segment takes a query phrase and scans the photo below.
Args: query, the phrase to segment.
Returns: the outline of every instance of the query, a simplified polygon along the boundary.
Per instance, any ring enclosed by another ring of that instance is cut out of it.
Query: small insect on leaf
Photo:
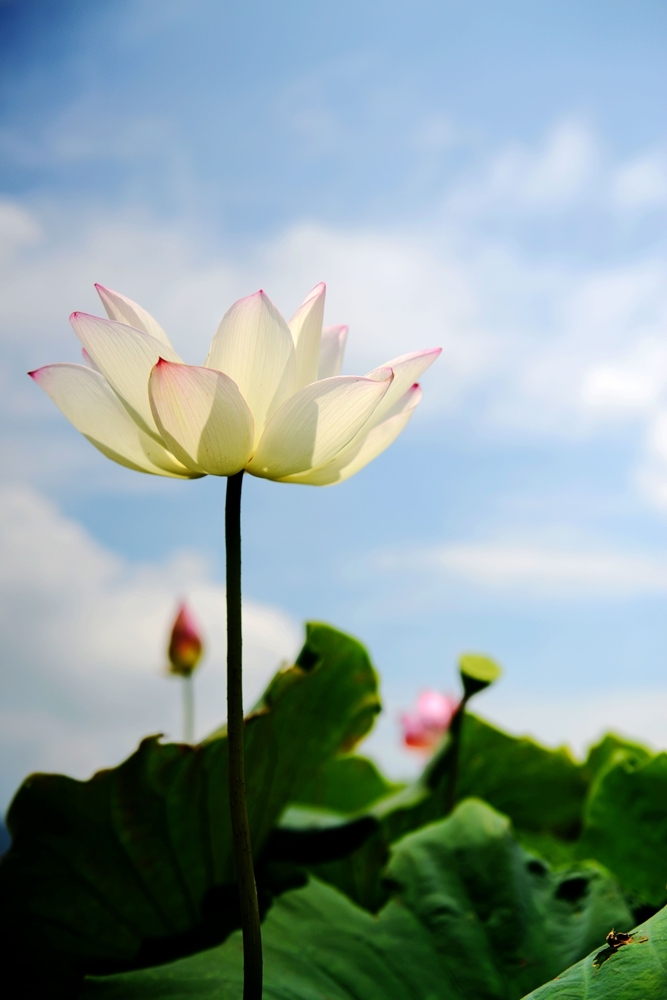
[[[616,952],[623,944],[630,944],[633,936],[632,934],[627,934],[623,931],[616,932],[612,927],[605,939],[610,948],[613,948]]]
[[[593,964],[597,969],[623,946],[633,943],[634,937],[634,933],[616,932],[613,928],[606,936],[607,946],[595,955],[593,960]],[[644,943],[649,940],[646,935],[636,940],[636,943]]]

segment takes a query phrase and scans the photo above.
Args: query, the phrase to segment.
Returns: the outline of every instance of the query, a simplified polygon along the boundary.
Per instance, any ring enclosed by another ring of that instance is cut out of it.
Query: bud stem
[[[193,674],[191,673],[182,677],[183,705],[183,738],[185,743],[194,743],[194,695]]]
[[[244,725],[242,691],[242,609],[241,586],[241,530],[240,517],[243,470],[227,479],[225,518],[226,566],[227,638],[227,691],[228,767],[229,800],[242,923],[244,962],[244,977],[243,1000],[262,1000],[262,948],[260,922],[247,809],[244,768]]]
[[[470,695],[466,692],[452,717],[450,724],[450,748],[449,769],[445,805],[445,815],[449,815],[453,811],[456,800],[462,728],[467,703]]]

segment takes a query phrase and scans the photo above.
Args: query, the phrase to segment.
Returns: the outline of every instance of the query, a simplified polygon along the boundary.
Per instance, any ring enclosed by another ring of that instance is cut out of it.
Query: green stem
[[[449,815],[455,807],[456,799],[462,726],[466,707],[469,696],[465,694],[451,719],[449,731],[450,739],[449,771],[445,804],[445,815]]]
[[[183,687],[183,737],[185,743],[194,743],[194,703],[193,674],[191,673],[183,677],[182,681]]]
[[[238,882],[243,938],[244,964],[244,979],[243,1000],[262,1000],[262,948],[260,922],[246,799],[244,767],[244,725],[242,691],[242,610],[241,587],[241,530],[240,517],[243,470],[235,475],[228,477],[225,513],[227,630],[227,682],[228,774],[229,796],[234,852]]]

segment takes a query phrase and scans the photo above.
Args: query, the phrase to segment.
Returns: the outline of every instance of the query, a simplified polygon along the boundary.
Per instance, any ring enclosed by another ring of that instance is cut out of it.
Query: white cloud
[[[667,408],[664,404],[656,408],[653,418],[647,427],[642,455],[635,472],[638,487],[649,501],[658,509],[667,510]]]
[[[131,751],[143,734],[162,731],[177,739],[180,734],[180,681],[164,676],[165,646],[178,599],[185,596],[201,623],[208,655],[196,677],[197,731],[201,736],[221,722],[225,715],[225,609],[223,588],[214,582],[201,555],[180,553],[161,564],[132,564],[112,554],[38,494],[22,487],[0,491],[0,630],[2,646],[0,729],[5,750],[0,778],[0,793],[5,800],[28,770],[61,770],[83,777],[96,768],[114,763]],[[247,600],[244,609],[246,706],[254,702],[281,661],[295,656],[302,638],[300,629],[282,611]]]
[[[266,268],[284,298],[296,298],[295,275],[309,274],[309,282],[319,274],[328,281],[328,314],[334,322],[347,322],[351,326],[347,366],[367,367],[412,350],[438,345],[443,346],[443,358],[438,367],[447,367],[448,396],[487,370],[494,355],[494,346],[476,325],[474,291],[467,269],[427,240],[413,237],[406,233],[334,230],[320,226],[308,225],[295,228],[265,250]]]
[[[96,216],[82,220],[76,234],[54,217],[40,223],[51,232],[38,246],[17,248],[0,281],[0,334],[9,350],[20,350],[28,366],[77,356],[77,345],[65,319],[74,308],[100,310],[91,285],[98,279],[134,297],[157,315],[187,359],[196,363],[204,355],[221,315],[233,299],[263,285],[288,315],[312,285],[325,277],[329,286],[328,320],[350,323],[348,370],[364,370],[400,353],[440,343],[444,356],[429,376],[435,388],[426,396],[427,405],[450,406],[482,384],[486,391],[476,418],[534,430],[537,426],[555,433],[584,422],[602,399],[606,408],[618,397],[623,410],[638,391],[635,385],[615,391],[607,376],[600,381],[598,370],[617,366],[628,372],[627,351],[639,352],[638,369],[649,370],[653,397],[663,386],[655,362],[667,309],[663,261],[578,275],[524,261],[515,254],[481,245],[458,251],[432,233],[333,229],[313,224],[297,225],[232,261],[223,250],[197,247],[194,233],[128,213],[113,220]]]
[[[591,178],[596,164],[597,152],[596,143],[590,131],[578,123],[567,122],[556,127],[547,137],[542,149],[536,155],[525,149],[508,153],[498,161],[493,170],[493,175],[501,191],[504,186],[507,193],[533,207],[544,206],[559,206],[577,197]]]
[[[575,698],[566,689],[560,694],[550,693],[547,697],[536,694],[527,695],[519,690],[504,690],[500,684],[498,689],[489,691],[480,714],[497,725],[517,735],[528,735],[552,747],[567,745],[582,759],[588,749],[606,733],[613,732],[658,750],[667,749],[667,688],[626,687],[577,693]]]
[[[0,333],[6,344],[25,343],[26,332],[39,342],[39,327],[59,346],[70,344],[70,354],[76,353],[76,343],[69,333],[66,318],[74,308],[101,309],[91,285],[98,280],[124,291],[155,312],[193,363],[205,351],[222,315],[233,299],[264,285],[284,313],[290,316],[313,285],[325,277],[329,286],[328,320],[352,323],[352,350],[358,359],[374,365],[393,352],[401,353],[444,338],[455,373],[468,371],[479,363],[480,348],[465,341],[474,309],[472,289],[466,272],[423,240],[403,233],[337,230],[314,224],[300,224],[232,259],[226,248],[198,248],[195,233],[128,212],[102,217],[96,214],[80,220],[75,233],[63,218],[46,218],[50,237],[38,247],[22,251],[18,244],[0,282]],[[31,216],[17,204],[13,211],[37,227],[37,211]]]
[[[464,137],[450,119],[440,114],[435,114],[429,116],[422,121],[414,132],[414,143],[416,148],[425,151],[437,151],[448,150],[460,143]]]
[[[37,247],[17,248],[0,277],[0,334],[7,360],[0,406],[8,416],[33,417],[16,432],[27,438],[15,446],[8,440],[4,446],[19,454],[18,478],[44,483],[40,442],[46,424],[67,435],[62,417],[25,377],[25,370],[57,360],[78,360],[79,347],[66,319],[73,309],[101,312],[92,284],[99,280],[137,299],[162,322],[185,359],[200,364],[223,313],[236,298],[264,286],[288,317],[296,309],[312,286],[326,276],[329,286],[328,321],[347,321],[351,327],[346,371],[366,371],[399,354],[441,344],[445,352],[426,402],[430,407],[448,406],[493,363],[495,349],[491,339],[475,327],[472,291],[466,272],[449,258],[443,259],[422,241],[391,233],[337,231],[314,225],[299,225],[232,260],[226,249],[199,248],[193,233],[127,211],[113,218],[79,215],[76,232],[63,216],[45,209],[32,211],[48,234]],[[13,453],[4,464],[5,473],[14,479],[15,461]],[[35,455],[33,474],[27,467]]]
[[[433,554],[433,563],[447,572],[481,586],[504,590],[521,589],[540,590],[547,593],[565,593],[579,597],[583,595],[626,595],[667,591],[667,555],[663,561],[650,556],[618,552],[584,552],[499,544],[490,544],[445,546]]]
[[[76,104],[69,107],[66,114],[54,122],[43,138],[44,148],[42,155],[45,160],[73,164],[101,161],[109,162],[118,161],[131,163],[140,160],[159,159],[163,161],[169,156],[173,161],[175,142],[168,123],[156,117],[129,118],[120,122],[116,120],[110,128],[110,121],[98,118],[98,95],[89,95]]]
[[[645,209],[667,205],[667,157],[662,152],[652,152],[634,159],[614,172],[611,179],[611,190],[612,200],[619,208],[629,210]]]
[[[578,548],[571,545],[543,545],[521,542],[490,541],[439,545],[407,550],[387,550],[375,556],[374,564],[378,572],[399,574],[413,583],[422,579],[422,589],[433,591],[434,582],[448,585],[464,583],[476,589],[525,598],[529,600],[623,598],[639,594],[664,593],[667,589],[667,552],[663,558],[642,553]]]
[[[16,252],[39,241],[42,236],[41,228],[34,216],[15,202],[5,199],[0,201],[0,262],[4,263],[5,260],[14,256]]]
[[[624,415],[628,413],[644,411],[655,406],[662,396],[667,380],[667,338],[663,341],[653,338],[645,338],[627,356],[624,363],[601,364],[589,370],[583,380],[581,391],[582,402],[593,411]]]
[[[524,219],[544,220],[541,205],[579,205],[577,212],[601,205],[611,172],[603,162],[595,136],[578,122],[562,122],[539,144],[498,152],[478,193],[412,227],[336,227],[306,220],[240,250],[225,239],[215,244],[194,224],[158,222],[146,212],[126,207],[110,213],[88,207],[5,202],[0,217],[7,257],[0,281],[0,332],[6,356],[0,405],[8,416],[31,417],[3,444],[11,477],[43,483],[42,461],[34,461],[46,423],[67,441],[62,418],[21,374],[28,368],[56,360],[77,359],[78,347],[65,319],[73,309],[100,310],[91,285],[99,280],[136,298],[159,318],[187,361],[199,362],[224,311],[235,298],[264,286],[285,314],[290,314],[313,284],[325,278],[329,288],[327,321],[351,324],[346,371],[363,371],[407,351],[438,344],[444,348],[442,358],[426,377],[425,400],[411,430],[426,426],[429,414],[458,412],[474,432],[513,439],[590,437],[620,421],[644,421],[637,429],[637,462],[653,462],[651,476],[659,475],[661,459],[643,444],[667,390],[667,259],[658,253],[619,263],[611,256],[602,264],[569,263],[566,255],[540,255],[522,249],[516,234]],[[82,462],[83,451],[70,447],[71,461]],[[649,481],[641,468],[634,478],[639,484]]]
[[[467,182],[454,190],[447,200],[449,206],[459,211],[509,212],[526,211],[537,213],[557,211],[580,201],[587,194],[598,167],[600,156],[599,143],[590,128],[577,120],[566,120],[554,125],[537,149],[518,142],[510,143],[495,156],[481,179],[475,182]]]

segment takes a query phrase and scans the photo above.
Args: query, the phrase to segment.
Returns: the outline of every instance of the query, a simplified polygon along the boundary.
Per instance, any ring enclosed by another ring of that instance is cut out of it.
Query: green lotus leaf
[[[137,968],[212,946],[240,925],[227,792],[227,740],[224,728],[199,746],[160,743],[159,737],[148,737],[127,761],[84,782],[58,775],[36,774],[27,779],[15,797],[7,818],[14,843],[0,863],[0,934],[4,943],[3,982],[23,982],[28,970],[35,992],[44,997],[71,996],[84,972]],[[246,725],[246,778],[248,809],[263,910],[274,892],[294,883],[288,871],[273,868],[267,850],[281,814],[331,757],[348,752],[369,729],[380,707],[376,675],[363,645],[326,625],[310,624],[298,665],[279,672]],[[338,857],[336,845],[321,836],[316,844],[301,838],[306,857]],[[358,826],[341,830],[341,839],[354,846],[371,831]]]
[[[577,850],[579,855],[599,859],[629,891],[639,899],[656,907],[665,905],[667,898],[667,754],[638,753],[636,748],[618,748],[611,755],[593,783],[585,808],[583,833]]]
[[[597,948],[582,960],[530,994],[525,1000],[663,1000],[667,995],[667,909],[663,909],[649,920],[635,928],[628,941],[618,946],[616,941],[624,939],[619,935],[611,945]]]
[[[392,894],[376,916],[356,906],[345,895],[314,879],[306,887],[283,894],[268,913],[263,928],[265,963],[265,996],[277,1000],[464,1000],[518,1000],[528,991],[548,979],[604,941],[609,928],[629,928],[632,918],[614,881],[592,866],[556,873],[523,850],[513,838],[509,821],[481,802],[468,799],[450,817],[403,838],[394,848],[386,873]],[[237,1000],[242,991],[242,958],[240,934],[234,933],[225,944],[171,964],[110,977],[87,979],[81,1000],[214,1000]]]

